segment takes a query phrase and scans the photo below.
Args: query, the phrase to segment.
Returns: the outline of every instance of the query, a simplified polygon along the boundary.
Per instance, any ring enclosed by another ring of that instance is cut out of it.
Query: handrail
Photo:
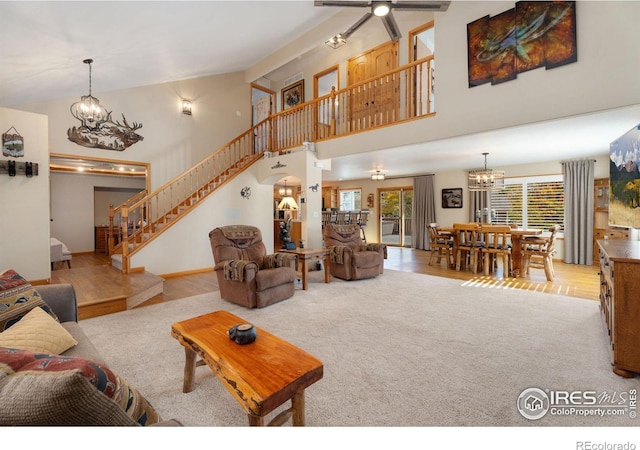
[[[122,269],[126,274],[129,270],[128,259],[143,243],[152,239],[160,230],[170,226],[193,206],[221,186],[227,183],[248,166],[260,159],[269,146],[270,121],[267,119],[253,127],[204,159],[190,169],[176,177],[142,198],[128,202],[110,211],[109,224],[109,234],[115,238],[109,240],[110,255],[117,252],[122,254]]]
[[[279,152],[301,145],[306,141],[320,141],[331,139],[419,118],[434,114],[434,54],[339,90],[332,89],[331,93],[289,109],[271,115],[274,133],[272,151]]]
[[[220,148],[188,170],[147,195],[135,197],[116,208],[110,207],[109,224],[109,253],[122,252],[122,271],[128,273],[129,257],[141,248],[144,243],[153,239],[159,231],[170,226],[197,203],[262,157],[264,152],[282,152],[310,141],[322,141],[415,119],[435,114],[433,104],[434,78],[434,54],[406,65],[339,90],[332,89],[329,94],[272,115]]]

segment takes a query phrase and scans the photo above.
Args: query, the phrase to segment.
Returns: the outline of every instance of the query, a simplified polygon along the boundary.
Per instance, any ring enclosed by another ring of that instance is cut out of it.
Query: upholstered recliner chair
[[[214,269],[217,275],[221,296],[225,300],[251,308],[261,308],[292,297],[295,290],[295,263],[296,259],[295,255],[281,252],[268,255],[259,229],[253,226],[237,225],[230,225],[216,228],[209,233],[210,242],[215,264]]]
[[[334,276],[346,280],[353,280],[371,278],[383,273],[383,264],[386,257],[386,245],[374,243],[364,244],[360,234],[360,228],[358,224],[343,225],[333,224],[327,224],[323,231],[325,247],[330,249],[330,273]]]

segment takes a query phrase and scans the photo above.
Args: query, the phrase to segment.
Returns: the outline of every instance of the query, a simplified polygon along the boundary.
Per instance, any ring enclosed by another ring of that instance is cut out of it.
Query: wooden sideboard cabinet
[[[620,376],[630,378],[640,371],[640,241],[616,240],[597,240],[599,249],[600,279],[600,310],[608,345],[613,372]]]
[[[108,253],[108,234],[109,226],[95,226],[95,241],[94,243],[95,253]]]
[[[627,228],[616,227],[608,225],[609,211],[609,178],[600,178],[594,180],[594,220],[593,243],[593,264],[598,266],[598,248],[597,241],[606,238],[610,240],[615,239],[629,239],[629,232]]]

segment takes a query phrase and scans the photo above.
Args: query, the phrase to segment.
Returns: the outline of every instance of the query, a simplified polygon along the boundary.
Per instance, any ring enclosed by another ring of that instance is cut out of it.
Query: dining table
[[[510,276],[514,278],[520,277],[522,268],[522,240],[528,236],[539,236],[544,231],[541,229],[532,229],[512,228],[509,233],[511,240],[512,250],[511,248],[512,269]],[[457,248],[458,238],[454,226],[449,227],[437,227],[438,234],[449,235],[453,237],[453,251],[455,256],[457,253]],[[455,263],[452,268],[455,269]],[[480,226],[480,233],[481,231],[481,224]]]
[[[543,233],[543,229],[521,229],[517,228],[515,229],[511,229],[510,233],[512,249],[511,248],[512,269],[511,276],[514,278],[519,278],[522,267],[522,240],[528,236],[537,236]]]

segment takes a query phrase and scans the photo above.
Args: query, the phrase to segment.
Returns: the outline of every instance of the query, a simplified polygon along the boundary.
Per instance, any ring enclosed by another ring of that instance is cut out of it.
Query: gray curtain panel
[[[469,200],[469,221],[474,222],[477,220],[475,214],[476,210],[480,210],[481,212],[486,208],[491,209],[491,203],[490,198],[489,191],[470,191]]]
[[[564,246],[564,263],[591,265],[593,258],[593,219],[594,197],[594,160],[564,161],[563,168],[565,195],[564,213],[565,217]]]
[[[433,175],[427,175],[414,178],[413,185],[414,192],[413,197],[412,211],[413,225],[412,248],[424,250],[430,250],[429,243],[430,242],[426,226],[427,224],[436,222],[435,209],[435,193],[434,188]]]

